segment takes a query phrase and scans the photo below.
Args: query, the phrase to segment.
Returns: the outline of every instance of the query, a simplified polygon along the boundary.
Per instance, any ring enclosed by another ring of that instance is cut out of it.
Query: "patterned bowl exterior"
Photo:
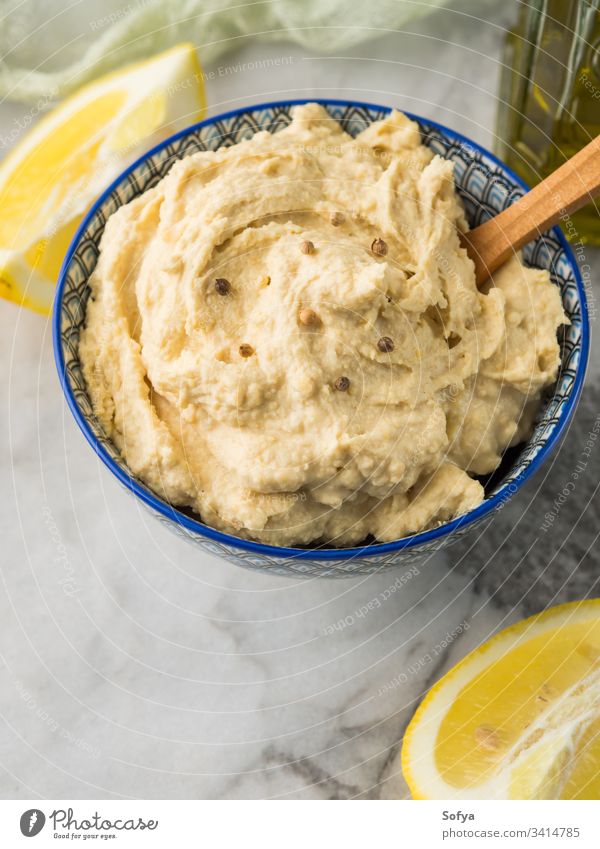
[[[196,152],[233,145],[263,129],[275,132],[290,124],[292,108],[299,101],[266,104],[221,115],[194,126],[167,140],[133,164],[96,202],[79,229],[66,256],[58,284],[54,312],[54,350],[61,383],[72,412],[89,443],[124,486],[136,495],[165,526],[205,551],[242,566],[282,575],[336,577],[372,573],[393,565],[405,564],[421,559],[492,516],[543,461],[574,410],[583,379],[588,352],[588,328],[584,290],[573,255],[559,229],[555,229],[527,247],[524,259],[530,264],[550,270],[554,283],[560,287],[564,308],[571,322],[562,337],[562,364],[556,387],[539,413],[535,430],[507,475],[487,497],[483,504],[460,518],[431,530],[395,542],[348,549],[292,549],[263,545],[218,532],[170,506],[134,477],[96,420],[81,371],[78,353],[80,333],[84,324],[89,293],[88,279],[96,264],[100,240],[108,217],[118,208],[151,187],[167,174],[174,161]],[[454,162],[457,188],[463,201],[472,227],[501,211],[526,191],[526,185],[493,156],[467,139],[431,121],[411,116],[420,126],[424,143],[438,154]],[[383,106],[343,101],[320,101],[330,114],[354,137],[369,124],[385,117],[390,110]]]

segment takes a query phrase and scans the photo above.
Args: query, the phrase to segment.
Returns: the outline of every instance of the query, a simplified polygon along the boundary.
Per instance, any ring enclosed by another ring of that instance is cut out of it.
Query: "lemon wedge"
[[[162,139],[202,118],[205,110],[203,76],[194,45],[183,43],[147,60],[132,64],[104,76],[83,87],[47,114],[9,154],[0,165],[0,296],[43,313],[50,313],[56,280],[68,245],[82,217],[98,195],[129,163]]]
[[[600,799],[600,599],[559,605],[506,629],[467,656],[447,673],[429,692],[415,714],[405,734],[401,757],[403,774],[415,799]]]

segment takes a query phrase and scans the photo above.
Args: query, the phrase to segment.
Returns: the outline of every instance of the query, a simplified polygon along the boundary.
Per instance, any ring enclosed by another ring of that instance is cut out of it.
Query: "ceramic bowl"
[[[487,483],[485,501],[467,514],[428,531],[383,544],[369,544],[353,548],[285,548],[247,541],[218,531],[161,499],[131,472],[95,418],[81,370],[78,347],[89,295],[88,280],[97,262],[100,240],[108,217],[123,204],[155,185],[177,160],[199,151],[232,145],[264,129],[275,133],[289,124],[294,101],[270,103],[233,111],[204,121],[181,132],[157,146],[128,168],[99,198],[82,223],[67,253],[57,286],[53,323],[55,357],[61,383],[69,406],[86,439],[113,474],[163,524],[199,548],[237,564],[282,575],[336,577],[370,573],[396,565],[414,562],[475,528],[514,495],[547,458],[574,411],[583,380],[589,345],[589,331],[584,288],[573,253],[559,228],[543,235],[523,251],[526,263],[548,270],[561,292],[563,304],[571,323],[561,330],[561,367],[556,386],[546,394],[529,441],[508,453],[500,469]],[[419,125],[424,144],[454,164],[456,184],[472,227],[503,210],[527,190],[523,182],[494,156],[461,135],[427,119],[412,115]],[[319,102],[352,136],[388,114],[389,107],[348,101],[328,100]]]

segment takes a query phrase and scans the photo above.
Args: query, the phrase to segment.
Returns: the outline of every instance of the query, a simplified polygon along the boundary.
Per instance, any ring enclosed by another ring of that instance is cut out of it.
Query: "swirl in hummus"
[[[453,165],[422,145],[417,125],[396,111],[352,139],[318,104],[295,107],[292,124],[277,134],[262,132],[235,146],[195,154],[175,163],[162,182],[118,210],[106,223],[79,352],[96,416],[134,473],[170,504],[192,508],[208,525],[237,535],[278,545],[311,544],[352,545],[371,536],[383,542],[445,522],[480,504],[485,494],[477,477],[494,471],[504,450],[528,437],[543,388],[555,381],[559,362],[557,327],[565,321],[559,292],[545,271],[525,268],[515,256],[482,292],[476,288],[472,263],[459,243],[458,232],[467,226],[453,183]]]

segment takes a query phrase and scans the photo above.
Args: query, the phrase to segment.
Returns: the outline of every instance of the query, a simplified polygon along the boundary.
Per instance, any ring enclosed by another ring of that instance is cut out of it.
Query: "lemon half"
[[[147,149],[173,133],[201,119],[205,110],[203,76],[194,45],[185,43],[178,45],[150,59],[126,66],[86,85],[47,114],[10,153],[0,165],[0,296],[43,313],[50,312],[57,277],[68,245],[82,217],[96,197],[125,167]]]
[[[403,774],[415,799],[600,799],[600,599],[559,605],[506,629],[463,659],[430,690],[407,728],[401,756]]]

